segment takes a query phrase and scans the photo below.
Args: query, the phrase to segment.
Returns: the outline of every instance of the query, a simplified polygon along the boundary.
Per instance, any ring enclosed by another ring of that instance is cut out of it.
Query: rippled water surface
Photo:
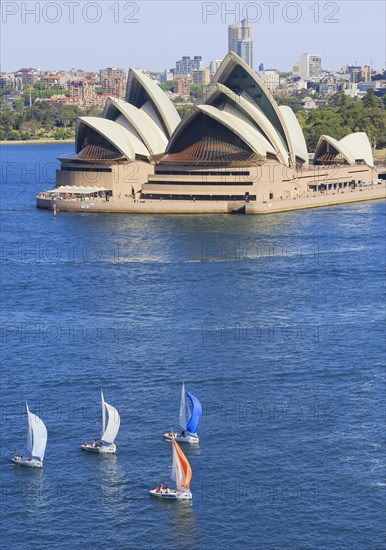
[[[268,549],[383,548],[385,533],[385,410],[384,249],[385,203],[381,201],[265,216],[144,216],[59,213],[55,221],[51,212],[36,210],[34,198],[38,191],[52,187],[55,157],[74,149],[67,145],[5,146],[2,151],[2,443],[1,448],[3,547],[51,549],[76,547],[217,549],[242,547]],[[161,439],[164,431],[177,426],[181,381],[203,402],[204,417],[199,428],[199,448],[183,447],[193,469],[193,505],[154,501],[147,494],[157,483],[170,481],[171,445]],[[25,444],[27,426],[23,403],[28,400],[31,410],[42,416],[48,428],[48,443],[43,472],[12,466],[10,456]],[[79,446],[84,439],[98,437],[100,429],[99,388],[122,415],[116,455],[102,457],[80,453]]]

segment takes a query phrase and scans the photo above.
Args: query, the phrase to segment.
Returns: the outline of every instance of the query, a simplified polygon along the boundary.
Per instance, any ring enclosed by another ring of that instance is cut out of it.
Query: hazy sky
[[[321,53],[323,68],[339,68],[344,64],[371,64],[376,68],[383,68],[385,64],[385,4],[383,0],[355,1],[292,1],[222,2],[181,1],[142,1],[132,2],[109,0],[8,1],[2,0],[2,22],[1,59],[3,71],[12,71],[25,66],[44,69],[68,69],[72,67],[94,70],[108,66],[133,67],[156,70],[172,67],[182,55],[201,55],[207,64],[214,59],[221,59],[227,52],[227,26],[247,14],[251,21],[254,48],[255,68],[263,61],[265,68],[277,68],[284,71],[290,70],[303,52]]]

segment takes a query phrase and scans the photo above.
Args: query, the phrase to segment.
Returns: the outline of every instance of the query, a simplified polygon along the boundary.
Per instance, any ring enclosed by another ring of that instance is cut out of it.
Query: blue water
[[[53,187],[55,157],[74,149],[71,145],[28,145],[2,148],[2,438],[1,453],[2,495],[2,542],[4,547],[51,549],[79,547],[216,549],[220,548],[303,549],[381,549],[385,539],[385,331],[384,327],[385,203],[381,201],[265,216],[144,216],[59,213],[55,221],[51,212],[36,210],[34,196],[41,190]],[[172,446],[162,440],[162,432],[177,427],[181,381],[203,404],[199,449],[183,447],[192,467],[193,505],[154,501],[147,492],[160,482],[169,482]],[[9,457],[25,444],[27,426],[24,408],[25,401],[47,424],[49,441],[42,472],[15,467]],[[102,386],[106,400],[116,406],[122,415],[116,456],[100,457],[83,453],[78,448],[83,440],[98,437],[100,429],[99,391]]]

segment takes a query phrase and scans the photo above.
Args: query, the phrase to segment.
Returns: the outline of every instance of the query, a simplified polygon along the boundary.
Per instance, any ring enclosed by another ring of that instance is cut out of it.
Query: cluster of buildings
[[[190,88],[191,84],[197,84],[205,86],[209,85],[212,81],[221,63],[221,59],[212,60],[206,68],[201,56],[194,56],[193,58],[184,55],[181,59],[177,60],[173,68],[166,69],[161,73],[160,78],[161,83],[167,81],[173,81],[173,95],[187,99],[190,95]],[[234,52],[239,56],[251,67],[253,67],[253,47],[252,32],[247,18],[240,22],[234,23],[228,27],[228,52]]]
[[[44,100],[53,103],[63,103],[77,106],[83,109],[88,109],[92,107],[103,109],[106,99],[111,96],[120,99],[125,98],[127,74],[124,69],[109,67],[96,72],[73,68],[69,71],[48,72],[33,68],[22,68],[13,73],[0,73],[0,89],[11,89],[10,99],[14,101],[24,90],[33,88],[39,82],[39,90],[59,92]]]
[[[292,71],[282,72],[275,68],[265,69],[263,62],[258,65],[258,74],[262,82],[273,94],[292,95],[306,89],[307,95],[302,103],[305,109],[317,108],[325,100],[321,99],[314,100],[313,96],[317,93],[327,96],[342,92],[352,97],[362,97],[370,87],[379,98],[386,93],[386,73],[378,73],[369,66],[347,65],[339,71],[330,71],[323,68],[321,53],[302,53],[299,60],[293,64]],[[102,109],[108,97],[121,99],[125,98],[127,74],[124,69],[116,68],[101,69],[98,73],[74,69],[67,72],[45,72],[32,68],[22,68],[13,73],[0,73],[0,89],[9,88],[13,90],[9,103],[20,95],[26,86],[33,86],[39,81],[43,90],[58,90],[58,94],[46,100],[52,103],[63,103],[76,105],[83,109],[94,107]],[[175,66],[158,73],[143,72],[158,83],[171,82],[167,92],[171,100],[187,102],[191,100],[192,84],[207,86],[214,81],[215,75],[221,63],[219,59],[213,60],[206,66],[201,55],[183,56],[175,62]],[[228,51],[237,55],[254,71],[254,45],[252,37],[252,28],[247,18],[228,26]]]
[[[191,91],[190,84],[196,84],[206,86],[210,84],[222,60],[212,60],[207,68],[206,68],[201,56],[195,56],[192,58],[189,56],[181,56],[183,57],[175,62],[175,67],[163,70],[160,75],[160,82],[173,81],[173,88],[172,93],[176,96],[184,98],[189,98]]]
[[[330,71],[322,68],[322,56],[318,53],[302,53],[299,60],[293,64],[292,71],[284,72],[274,68],[264,69],[264,63],[260,63],[258,67],[258,73],[262,81],[273,94],[292,95],[304,90],[308,90],[308,96],[302,104],[305,109],[317,108],[321,101],[314,101],[313,97],[316,92],[327,96],[342,92],[353,97],[362,97],[370,87],[374,90],[375,94],[380,97],[386,92],[386,76],[368,66],[347,65],[339,71]],[[185,56],[176,62],[175,67],[167,69],[160,74],[160,82],[173,81],[173,94],[185,98],[190,97],[190,84],[199,84],[208,85],[212,80],[222,60],[212,60],[206,68],[200,56]],[[234,52],[248,65],[254,70],[254,47],[251,27],[247,18],[228,26],[228,52]],[[378,80],[371,79],[378,73]]]

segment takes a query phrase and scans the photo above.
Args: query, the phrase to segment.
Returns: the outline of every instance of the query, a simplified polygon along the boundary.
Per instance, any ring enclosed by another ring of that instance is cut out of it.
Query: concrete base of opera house
[[[315,193],[310,196],[259,202],[229,201],[218,200],[220,201],[172,200],[148,199],[144,200],[127,200],[111,198],[109,201],[91,198],[87,200],[37,198],[37,208],[53,210],[55,204],[58,211],[104,213],[165,214],[196,214],[229,213],[240,210],[247,214],[265,214],[336,205],[373,200],[386,199],[386,182],[376,185],[361,188],[349,189],[338,192]]]

